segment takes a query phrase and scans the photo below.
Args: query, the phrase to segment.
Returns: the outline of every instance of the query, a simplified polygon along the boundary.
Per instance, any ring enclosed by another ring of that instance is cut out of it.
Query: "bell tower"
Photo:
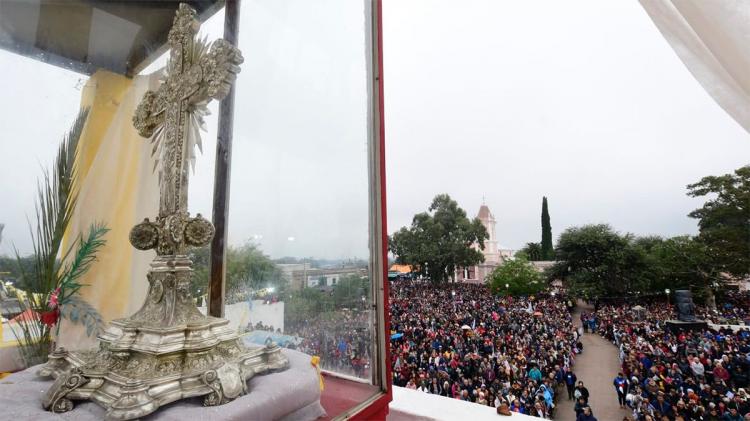
[[[496,219],[484,202],[480,208],[477,217],[485,227],[488,233],[488,238],[484,243],[485,247],[483,253],[485,257],[485,264],[496,264],[500,263],[500,254],[498,248],[498,243],[495,230],[496,224]]]

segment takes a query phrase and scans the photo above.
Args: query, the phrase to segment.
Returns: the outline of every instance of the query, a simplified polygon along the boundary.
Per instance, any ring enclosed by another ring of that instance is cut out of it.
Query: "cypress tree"
[[[542,228],[541,250],[542,260],[554,260],[554,254],[552,242],[552,232],[549,215],[547,198],[543,197],[541,220]]]

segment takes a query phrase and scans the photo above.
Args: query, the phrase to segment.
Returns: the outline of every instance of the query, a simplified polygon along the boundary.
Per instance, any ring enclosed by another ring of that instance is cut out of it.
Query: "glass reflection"
[[[284,2],[262,1],[242,2],[239,45],[245,57],[236,87],[225,308],[231,326],[245,333],[246,342],[263,343],[268,337],[289,348],[321,357],[321,369],[370,382],[373,353],[368,223],[368,86],[365,2],[340,0],[323,2],[289,1]],[[208,278],[208,249],[193,251],[196,274],[193,291],[204,303]],[[194,209],[210,208],[209,185],[190,191]]]

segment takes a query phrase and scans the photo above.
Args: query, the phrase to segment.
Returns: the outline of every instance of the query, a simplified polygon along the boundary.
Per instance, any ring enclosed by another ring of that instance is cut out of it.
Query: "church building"
[[[477,217],[485,227],[488,233],[488,237],[484,242],[484,249],[482,252],[484,256],[484,262],[474,266],[459,268],[456,270],[454,278],[456,282],[484,283],[485,279],[495,268],[513,256],[512,250],[499,249],[496,233],[496,220],[494,216],[487,205],[483,203],[480,208]],[[478,250],[478,244],[472,246]]]

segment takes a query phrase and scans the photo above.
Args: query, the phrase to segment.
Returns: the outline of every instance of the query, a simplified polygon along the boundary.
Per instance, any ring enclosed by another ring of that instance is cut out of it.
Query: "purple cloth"
[[[212,407],[202,407],[202,399],[196,398],[178,401],[167,405],[141,420],[171,420],[176,421],[201,420],[313,420],[326,414],[320,403],[320,392],[317,372],[310,362],[310,356],[297,351],[284,349],[283,353],[289,358],[290,366],[286,371],[256,376],[249,381],[249,394],[223,405]],[[83,421],[103,420],[106,411],[96,403],[85,401],[74,401],[75,406],[72,411],[62,414],[54,414],[43,410],[41,404],[42,396],[52,383],[51,378],[41,378],[35,374],[39,367],[37,366],[13,374],[0,381],[0,420],[78,420]]]

